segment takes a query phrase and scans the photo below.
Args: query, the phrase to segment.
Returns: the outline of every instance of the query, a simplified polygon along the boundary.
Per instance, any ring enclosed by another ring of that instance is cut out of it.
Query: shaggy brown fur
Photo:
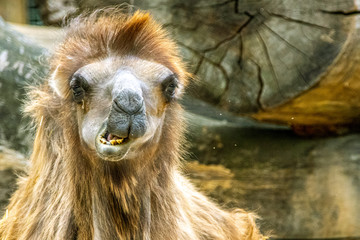
[[[27,107],[35,122],[37,130],[31,161],[31,166],[26,177],[19,182],[19,188],[12,198],[6,216],[0,221],[0,238],[9,240],[46,239],[145,239],[162,240],[181,239],[185,240],[220,239],[263,239],[255,225],[254,215],[239,209],[231,212],[224,211],[201,194],[180,174],[179,168],[182,151],[184,129],[181,106],[175,101],[163,106],[159,114],[164,114],[164,119],[159,142],[154,144],[150,141],[138,154],[137,159],[114,162],[101,160],[97,154],[83,143],[79,133],[79,114],[82,110],[71,97],[68,78],[80,67],[108,56],[134,56],[164,65],[177,75],[182,85],[186,85],[188,76],[176,52],[175,45],[147,13],[137,12],[132,16],[127,16],[114,9],[105,9],[85,16],[79,17],[72,21],[65,41],[56,52],[51,62],[52,74],[56,71],[58,93],[54,92],[47,82],[31,91],[30,96],[31,101]]]

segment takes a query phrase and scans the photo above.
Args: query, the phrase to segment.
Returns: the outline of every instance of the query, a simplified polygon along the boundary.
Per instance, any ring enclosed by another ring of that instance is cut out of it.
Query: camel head
[[[180,95],[185,84],[185,72],[178,57],[173,42],[166,37],[165,32],[151,18],[148,14],[138,12],[128,17],[122,15],[98,13],[94,17],[79,18],[73,21],[74,28],[70,27],[69,34],[54,56],[52,72],[49,84],[56,95],[73,103],[77,121],[79,136],[84,147],[94,151],[104,160],[115,161],[133,158],[147,146],[157,143],[162,132],[166,111]]]
[[[123,158],[130,157],[133,152],[149,141],[156,143],[162,128],[164,117],[164,113],[167,106],[176,96],[179,86],[179,82],[175,74],[166,67],[160,64],[135,57],[119,58],[114,57],[102,60],[84,66],[79,69],[72,75],[69,83],[73,96],[74,101],[79,105],[78,113],[79,131],[80,136],[87,146],[96,151],[100,157],[110,160],[119,160]]]

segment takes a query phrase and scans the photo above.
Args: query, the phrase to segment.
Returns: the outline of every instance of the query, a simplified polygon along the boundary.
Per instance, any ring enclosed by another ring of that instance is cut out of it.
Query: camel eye
[[[81,75],[75,74],[72,78],[70,82],[70,86],[73,93],[73,98],[76,103],[81,103],[85,96],[85,92],[88,88],[88,86],[87,82]]]
[[[173,99],[175,95],[175,91],[178,86],[178,81],[175,75],[173,74],[169,76],[162,82],[162,87],[163,93],[167,102],[169,102]]]

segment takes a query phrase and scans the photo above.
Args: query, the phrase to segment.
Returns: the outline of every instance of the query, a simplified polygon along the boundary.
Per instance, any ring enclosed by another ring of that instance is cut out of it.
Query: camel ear
[[[59,71],[61,65],[58,65],[52,73],[49,78],[48,83],[52,90],[53,90],[55,94],[62,98],[65,98],[66,94],[68,91],[68,86],[62,81],[60,81],[61,77]]]

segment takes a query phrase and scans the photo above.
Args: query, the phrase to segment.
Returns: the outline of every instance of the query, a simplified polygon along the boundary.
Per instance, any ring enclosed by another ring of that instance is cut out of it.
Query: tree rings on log
[[[334,28],[344,39],[341,41],[334,41],[330,46],[339,48],[337,56],[332,61],[328,67],[321,71],[315,82],[317,84],[281,105],[265,109],[252,115],[255,118],[261,121],[271,122],[290,125],[298,134],[307,135],[324,135],[329,132],[340,134],[354,128],[359,131],[360,101],[359,93],[360,91],[359,65],[360,51],[359,43],[360,35],[359,27],[360,21],[360,15],[358,11],[358,6],[352,5],[353,1],[335,1],[324,1],[323,5],[329,2],[329,7],[322,7],[321,14],[331,19],[332,18],[338,22],[333,26],[341,26],[341,29]]]
[[[177,39],[186,50],[185,54],[195,66],[194,71],[201,79],[200,83],[194,92],[200,97],[234,113],[247,113],[270,108],[281,105],[315,85],[341,52],[354,26],[354,21],[339,14],[330,14],[339,11],[349,12],[354,10],[354,1],[319,1],[307,0],[303,1],[289,0],[244,0],[242,1],[231,1],[209,5],[204,0],[188,7],[185,2],[173,9],[173,18],[170,22],[179,24],[172,27]]]
[[[183,53],[190,63],[191,70],[199,77],[198,85],[189,87],[193,95],[235,114],[248,115],[262,121],[298,126],[304,126],[295,129],[304,129],[308,125],[342,126],[353,122],[359,114],[356,94],[357,90],[356,73],[357,65],[353,63],[357,58],[358,26],[358,7],[355,0],[331,0],[327,1],[315,0],[241,0],[209,3],[205,1],[188,4],[184,2],[174,4],[171,10],[171,18],[167,18],[169,28],[181,45]]]

